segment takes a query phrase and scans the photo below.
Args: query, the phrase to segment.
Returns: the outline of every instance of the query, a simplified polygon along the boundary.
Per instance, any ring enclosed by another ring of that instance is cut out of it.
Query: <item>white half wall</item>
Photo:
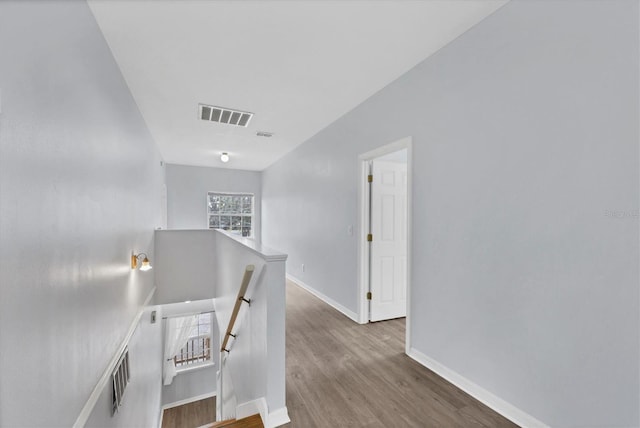
[[[512,1],[263,172],[263,242],[289,253],[288,273],[353,312],[359,309],[357,286],[357,234],[348,234],[350,225],[357,231],[358,155],[411,135],[413,143],[413,199],[410,342],[413,349],[503,401],[549,426],[638,426],[640,394],[639,202],[639,60],[638,1],[600,0]]]
[[[153,229],[161,225],[161,196],[164,177],[161,157],[88,6],[83,1],[1,1],[0,8],[0,85],[2,96],[0,126],[0,426],[15,427],[72,426],[126,336],[133,321],[154,286],[154,273],[130,269],[130,252],[144,252],[153,258]],[[152,408],[157,415],[159,402],[154,393],[136,409],[131,420],[142,421]],[[148,361],[147,369],[154,367],[154,361]],[[135,353],[146,359],[147,352]]]
[[[207,229],[207,191],[234,193],[251,193],[255,195],[254,233],[256,240],[260,242],[261,234],[261,172],[255,171],[234,170],[230,169],[169,164],[167,168],[168,218],[168,229]]]
[[[218,231],[216,241],[218,270],[217,287],[217,297],[214,301],[222,343],[245,269],[247,265],[254,265],[255,269],[246,296],[252,301],[250,306],[243,304],[234,332],[238,337],[230,341],[227,362],[232,379],[238,405],[262,398],[266,399],[268,413],[280,411],[286,414],[285,371],[285,315],[286,307],[285,284],[285,263],[288,256],[258,244],[253,241],[224,232]]]
[[[157,288],[156,299],[157,304],[166,304],[215,298],[216,288],[216,263],[215,230],[155,230],[155,248],[156,258],[153,264],[156,277]]]

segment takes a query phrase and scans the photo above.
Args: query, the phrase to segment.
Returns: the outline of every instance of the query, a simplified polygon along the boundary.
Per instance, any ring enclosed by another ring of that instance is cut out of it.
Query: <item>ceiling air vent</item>
[[[237,126],[247,127],[254,113],[245,112],[222,107],[199,104],[199,115],[202,120],[215,122]]]

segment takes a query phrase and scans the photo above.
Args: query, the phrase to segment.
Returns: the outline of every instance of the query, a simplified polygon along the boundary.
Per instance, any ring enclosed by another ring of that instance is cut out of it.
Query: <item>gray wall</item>
[[[180,373],[174,378],[172,384],[162,388],[162,402],[163,406],[206,395],[215,394],[216,390],[216,373],[218,369],[217,363],[215,366],[208,366]],[[219,349],[211,348],[215,355],[219,355]]]
[[[255,194],[255,222],[254,231],[255,239],[259,241],[261,234],[261,173],[257,171],[249,171],[218,168],[177,165],[167,165],[168,229],[197,229],[208,228],[206,206],[206,197],[208,191],[251,193]]]
[[[192,300],[210,299],[216,296],[216,261],[215,230],[156,230],[155,235],[155,244],[156,264],[154,268],[157,288],[156,299],[157,304],[177,303]]]
[[[408,136],[413,136],[413,212],[411,330],[410,337],[413,348],[551,426],[639,426],[639,395],[638,156],[638,3],[634,1],[513,1],[263,172],[263,242],[289,253],[288,271],[352,311],[357,311],[357,237],[347,235],[347,226],[357,224],[358,154]]]
[[[112,428],[137,427],[155,427],[159,418],[160,386],[162,379],[162,361],[161,357],[163,350],[161,321],[157,318],[155,323],[151,324],[151,312],[155,310],[159,314],[159,306],[148,306],[145,310],[128,345],[131,377],[124,396],[122,405],[116,413],[112,415],[112,389],[111,384],[104,388],[85,426],[89,427]]]
[[[146,251],[153,261],[153,229],[160,224],[161,191],[164,179],[160,156],[87,4],[79,1],[35,2],[1,1],[0,6],[0,84],[2,94],[0,128],[0,426],[72,426],[153,287],[153,273],[130,270],[130,251]],[[137,402],[134,391],[144,391],[144,399],[128,419],[120,419],[120,425],[155,426],[160,403],[160,379],[133,373],[141,381],[143,376],[151,382],[128,392],[127,400]]]

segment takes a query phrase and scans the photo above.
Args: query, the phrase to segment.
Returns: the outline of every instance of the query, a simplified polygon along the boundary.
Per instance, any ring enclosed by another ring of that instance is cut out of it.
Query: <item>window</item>
[[[186,345],[176,353],[174,360],[177,371],[194,366],[201,365],[211,362],[211,351],[212,313],[204,313],[197,315],[196,321],[191,327]]]
[[[253,222],[254,196],[251,194],[233,194],[210,192],[208,194],[208,204],[207,211],[209,228],[220,229],[226,230],[247,237],[253,237]]]

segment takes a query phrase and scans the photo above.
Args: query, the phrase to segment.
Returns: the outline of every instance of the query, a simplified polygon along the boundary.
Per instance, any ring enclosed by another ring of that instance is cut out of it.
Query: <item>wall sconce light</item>
[[[224,163],[228,162],[230,158],[228,153],[227,152],[223,152],[220,157],[220,160]]]
[[[134,254],[132,251],[131,260],[131,269],[135,269],[138,265],[138,261],[141,260],[141,265],[139,269],[142,271],[147,271],[151,269],[152,269],[152,267],[149,260],[147,255],[144,253]]]

